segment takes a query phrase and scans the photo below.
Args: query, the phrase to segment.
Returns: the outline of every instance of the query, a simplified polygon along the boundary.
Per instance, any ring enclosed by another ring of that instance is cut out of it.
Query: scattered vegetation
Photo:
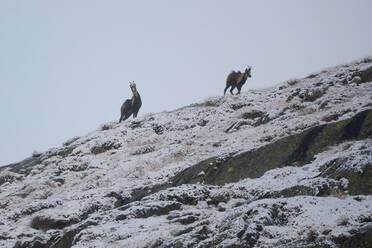
[[[317,77],[319,75],[316,73],[312,73],[310,74],[305,78],[310,79]]]
[[[291,86],[293,86],[299,83],[299,80],[297,79],[289,79],[291,80],[287,80],[286,83]]]
[[[303,91],[299,92],[298,96],[302,99],[303,102],[312,102],[316,100],[324,95],[326,91],[326,89],[320,88],[316,88],[314,89],[307,89]]]
[[[63,143],[63,146],[69,146],[70,145],[79,139],[81,138],[77,136],[76,136],[72,138]]]
[[[108,150],[117,149],[121,147],[121,144],[113,141],[108,141],[106,142],[102,143],[104,144],[97,145],[91,148],[91,152],[96,155],[97,154],[99,154],[108,151]]]
[[[243,113],[241,116],[241,118],[246,119],[254,119],[256,118],[265,116],[265,113],[259,110],[251,110],[251,111]]]
[[[286,102],[290,102],[294,97],[298,96],[301,90],[300,88],[296,88],[296,89],[290,91],[290,93],[286,100]]]
[[[347,226],[349,223],[349,218],[346,216],[342,216],[342,217],[338,219],[337,224],[339,226]]]
[[[307,234],[306,241],[311,242],[315,242],[318,236],[318,233],[312,229],[311,228]]]
[[[58,155],[64,158],[70,155],[74,149],[74,147],[68,146],[69,147],[64,147],[57,152],[57,156]]]
[[[103,131],[112,129],[116,124],[117,123],[111,122],[107,123],[105,123],[100,126],[100,130]]]
[[[329,122],[338,120],[339,118],[347,113],[351,112],[351,109],[346,109],[346,110],[335,112],[332,113],[322,118],[322,121]]]
[[[151,145],[146,145],[141,147],[140,147],[131,153],[131,155],[139,155],[149,153],[155,151],[155,147]]]
[[[345,199],[346,195],[343,190],[342,190],[338,187],[333,187],[335,188],[331,188],[330,195],[337,198],[341,199]]]
[[[154,132],[159,135],[163,134],[164,133],[164,129],[163,126],[156,124],[154,124],[153,127]]]
[[[11,182],[10,183],[18,179],[18,177],[16,177],[14,173],[5,172],[7,173],[2,173],[0,176],[0,185],[1,185],[7,182]]]

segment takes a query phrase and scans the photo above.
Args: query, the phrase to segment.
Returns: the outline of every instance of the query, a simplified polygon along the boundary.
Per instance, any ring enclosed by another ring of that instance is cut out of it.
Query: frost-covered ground
[[[316,125],[349,118],[372,106],[372,82],[365,82],[362,73],[372,69],[372,58],[367,58],[356,62],[328,69],[303,79],[294,79],[267,89],[249,90],[249,79],[241,95],[211,97],[202,102],[168,112],[149,114],[119,124],[115,122],[104,123],[99,129],[84,136],[71,139],[62,146],[33,156],[39,163],[23,171],[12,171],[10,166],[0,171],[0,247],[36,247],[36,241],[51,248],[67,232],[74,234],[69,242],[74,247],[238,247],[252,246],[270,247],[297,241],[322,242],[332,247],[341,238],[350,235],[363,225],[371,224],[372,210],[372,196],[349,196],[347,190],[348,180],[344,178],[330,178],[321,176],[327,164],[336,159],[343,159],[341,169],[361,171],[372,163],[372,140],[368,139],[340,144],[317,155],[315,160],[302,167],[283,167],[266,172],[261,178],[247,179],[222,186],[197,185],[185,185],[169,188],[150,194],[154,186],[168,183],[178,172],[210,157],[242,152],[253,149]],[[136,202],[133,197],[142,190],[145,197]],[[296,190],[301,193],[285,197],[285,191]],[[319,196],[325,189],[333,191],[326,196]]]

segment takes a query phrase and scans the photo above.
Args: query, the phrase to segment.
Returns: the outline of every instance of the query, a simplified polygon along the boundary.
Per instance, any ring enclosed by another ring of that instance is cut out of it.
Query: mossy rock
[[[67,219],[56,219],[51,217],[45,216],[35,216],[32,220],[30,224],[31,227],[35,229],[42,230],[47,231],[45,230],[54,229],[62,229],[73,224],[77,223],[79,221],[76,219],[69,220]]]
[[[372,224],[370,223],[369,223],[362,226],[358,229],[354,231],[353,232],[351,236],[347,236],[338,238],[338,239],[334,241],[341,246],[338,247],[343,248],[355,247],[362,248],[368,248],[372,247]]]
[[[349,180],[348,189],[350,194],[355,195],[363,194],[367,195],[371,195],[372,193],[372,165],[370,162],[364,169],[362,173],[355,172],[351,172],[344,176],[346,178]]]
[[[349,194],[354,195],[361,195],[359,194],[368,195],[372,195],[372,163],[368,163],[359,165],[361,170],[357,170],[343,166],[344,163],[347,163],[347,159],[334,159],[325,165],[321,170],[323,172],[318,176],[339,180],[342,178],[346,178],[348,181],[348,188]]]
[[[262,176],[266,171],[287,166],[301,166],[312,161],[315,155],[325,150],[329,147],[350,140],[358,140],[372,137],[372,110],[370,109],[359,113],[352,118],[332,123],[316,126],[306,130],[300,133],[283,138],[273,143],[239,154],[221,162],[217,157],[212,157],[186,169],[177,175],[173,181],[173,185],[176,186],[187,183],[192,183],[203,182],[207,184],[218,185],[239,181],[245,178],[257,178]]]
[[[366,66],[363,70],[356,72],[355,75],[360,77],[361,78],[361,82],[363,83],[367,82],[371,82],[372,80],[372,65],[368,66]]]
[[[269,196],[264,198],[273,198],[288,197],[292,197],[300,195],[316,196],[317,192],[316,188],[314,188],[307,186],[301,185],[298,185],[278,191],[272,192]]]
[[[276,246],[274,247],[281,248],[330,248],[333,247],[328,244],[320,242],[316,242],[300,241],[296,241],[285,244],[284,244]]]

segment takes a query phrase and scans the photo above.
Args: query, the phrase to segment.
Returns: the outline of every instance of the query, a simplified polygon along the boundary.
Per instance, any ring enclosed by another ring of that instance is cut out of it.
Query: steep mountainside
[[[267,89],[249,90],[249,81],[241,95],[211,97],[204,101],[172,111],[145,115],[122,123],[112,122],[103,124],[99,129],[84,136],[72,138],[60,147],[37,153],[21,162],[0,168],[0,247],[55,247],[296,247],[372,247],[372,56],[362,60],[328,69],[301,79],[294,79]]]

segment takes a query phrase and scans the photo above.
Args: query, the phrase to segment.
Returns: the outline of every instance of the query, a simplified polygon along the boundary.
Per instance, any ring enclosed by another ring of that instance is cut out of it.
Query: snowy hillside
[[[121,123],[109,122],[85,136],[72,138],[62,146],[33,156],[21,162],[0,168],[0,247],[233,247],[372,247],[372,56],[356,62],[327,69],[302,79],[294,79],[267,89],[249,90],[249,79],[240,95],[211,97],[202,102],[171,111],[144,115]]]

